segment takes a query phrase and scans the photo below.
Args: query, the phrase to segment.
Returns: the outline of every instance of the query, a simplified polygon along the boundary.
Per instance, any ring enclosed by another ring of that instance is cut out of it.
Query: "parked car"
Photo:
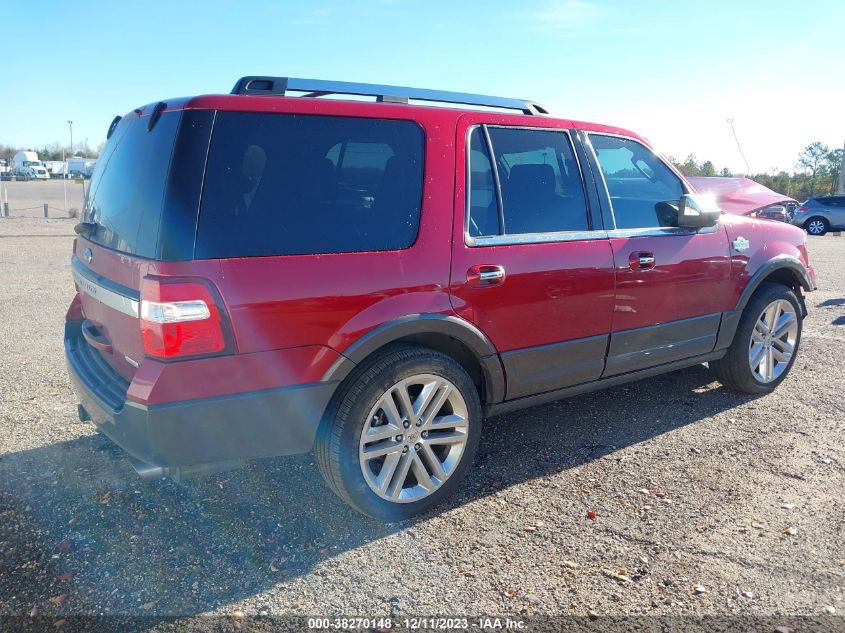
[[[829,196],[820,196],[809,198],[800,205],[793,216],[792,223],[805,229],[810,235],[819,236],[825,235],[829,230],[845,230],[845,195],[831,195]]]
[[[125,449],[138,472],[147,477],[182,477],[234,467],[249,459],[313,451],[328,486],[358,511],[387,520],[404,519],[432,507],[455,490],[472,465],[485,417],[706,362],[723,385],[749,394],[769,393],[786,378],[798,352],[806,293],[816,287],[803,232],[792,226],[721,213],[639,135],[619,128],[549,117],[541,107],[521,100],[395,87],[286,78],[246,77],[229,94],[174,100],[138,108],[112,124],[92,182],[71,259],[77,292],[66,315],[65,347],[69,373],[81,404],[78,413]],[[347,94],[375,96],[376,103],[342,99]]]
[[[786,207],[783,205],[774,205],[760,210],[754,213],[754,217],[785,222],[790,222],[791,219]]]

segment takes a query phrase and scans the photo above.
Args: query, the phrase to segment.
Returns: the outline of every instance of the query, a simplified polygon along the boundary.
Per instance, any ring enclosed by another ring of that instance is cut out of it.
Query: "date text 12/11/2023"
[[[526,622],[517,619],[494,617],[457,618],[443,617],[407,617],[403,618],[389,617],[351,617],[347,618],[308,618],[308,628],[314,630],[372,630],[383,631],[406,630],[467,630],[471,629],[484,630],[512,630],[517,631],[526,629]]]

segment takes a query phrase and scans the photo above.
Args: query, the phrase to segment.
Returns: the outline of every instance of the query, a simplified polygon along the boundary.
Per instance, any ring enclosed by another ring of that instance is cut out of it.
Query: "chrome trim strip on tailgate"
[[[91,273],[86,273],[78,259],[74,257],[72,263],[72,274],[79,290],[89,295],[103,304],[127,315],[135,318],[139,318],[139,298],[125,295],[107,287]]]

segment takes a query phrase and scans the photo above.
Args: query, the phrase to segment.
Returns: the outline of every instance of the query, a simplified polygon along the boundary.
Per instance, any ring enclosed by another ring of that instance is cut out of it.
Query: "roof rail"
[[[378,102],[407,103],[412,100],[449,103],[518,110],[525,114],[548,114],[548,110],[537,104],[528,100],[445,91],[385,85],[285,77],[247,76],[238,80],[230,94],[244,95],[267,95],[284,96],[287,91],[305,92],[307,97],[316,97],[332,94],[340,94],[376,97]]]

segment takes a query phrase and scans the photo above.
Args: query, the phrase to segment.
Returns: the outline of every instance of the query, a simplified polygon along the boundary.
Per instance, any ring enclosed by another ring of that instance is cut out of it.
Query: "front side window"
[[[510,235],[588,230],[589,226],[582,180],[569,136],[565,132],[550,130],[529,130],[516,128],[488,127],[501,194],[501,209],[494,185],[493,169],[483,129],[478,127],[472,130],[470,141],[470,185],[469,235],[473,237],[496,235]]]
[[[205,258],[288,255],[393,250],[409,248],[416,240],[420,217],[423,181],[423,131],[412,121],[324,116],[223,112],[218,114],[213,131],[198,223],[195,257]]]
[[[590,140],[598,159],[610,198],[617,229],[669,227],[677,226],[677,205],[684,192],[681,180],[647,147],[635,140],[591,133]]]

